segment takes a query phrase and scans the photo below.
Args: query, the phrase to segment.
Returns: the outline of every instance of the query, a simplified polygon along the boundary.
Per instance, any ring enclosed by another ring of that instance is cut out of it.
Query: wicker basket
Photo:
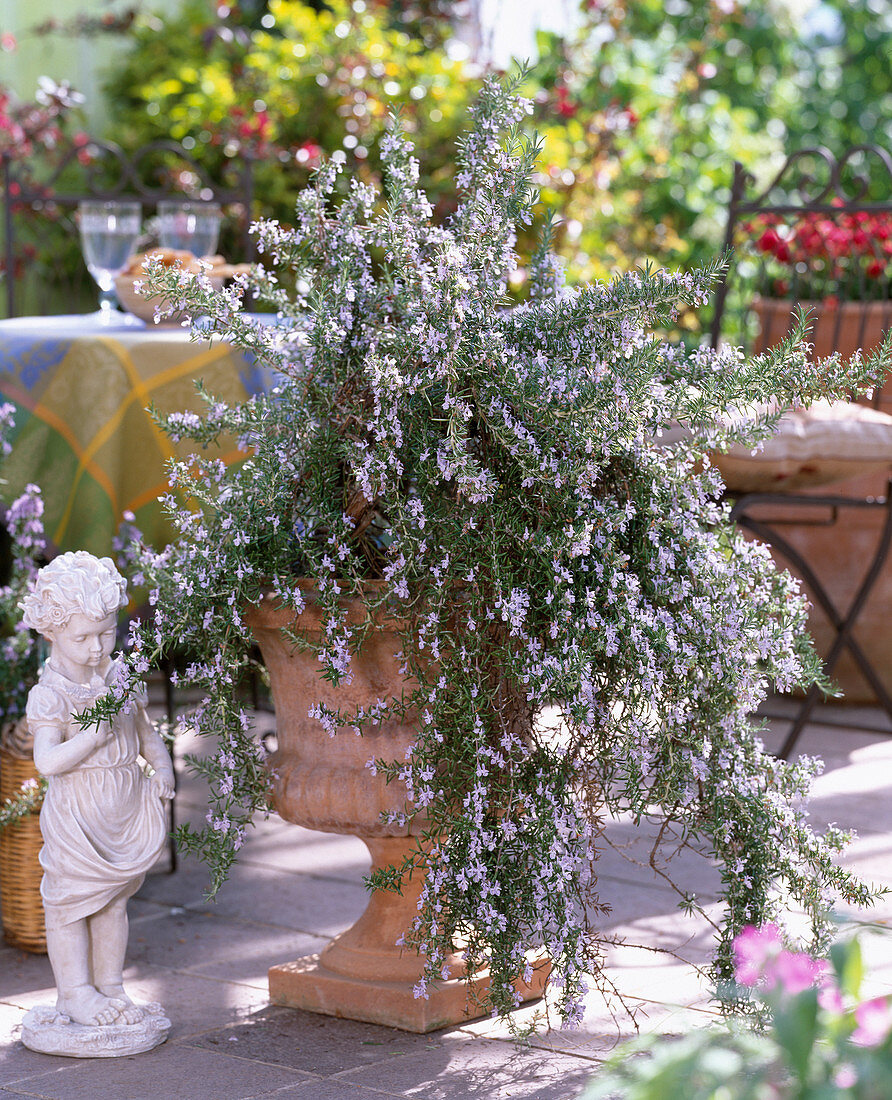
[[[11,945],[33,953],[47,953],[44,914],[40,892],[42,872],[38,857],[43,842],[39,826],[39,812],[30,815],[0,831],[0,908],[4,937]],[[12,751],[0,740],[0,804],[19,793],[24,781],[39,777],[31,756]]]

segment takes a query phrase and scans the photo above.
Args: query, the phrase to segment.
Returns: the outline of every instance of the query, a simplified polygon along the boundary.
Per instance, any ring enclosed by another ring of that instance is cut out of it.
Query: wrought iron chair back
[[[790,331],[793,307],[799,303],[816,314],[810,335],[820,356],[839,350],[844,354],[877,342],[881,333],[892,325],[892,153],[877,145],[857,145],[836,158],[825,148],[807,148],[791,154],[767,184],[758,184],[754,175],[737,162],[734,167],[724,246],[731,259],[730,270],[717,289],[711,335],[712,347],[725,335],[760,352]],[[753,315],[760,321],[754,331]]]
[[[254,159],[248,155],[227,161],[225,183],[212,180],[208,172],[181,144],[171,140],[154,141],[128,154],[113,142],[86,138],[58,151],[50,164],[43,158],[14,158],[8,153],[0,154],[0,184],[3,196],[1,269],[5,272],[3,295],[6,316],[17,316],[22,307],[22,288],[35,259],[47,250],[55,266],[60,250],[70,253],[67,266],[88,284],[85,268],[71,257],[80,254],[74,216],[79,201],[89,199],[131,199],[141,202],[149,213],[162,200],[179,198],[217,202],[223,206],[227,227],[227,260],[248,262],[255,257],[255,245],[249,231],[254,213]],[[64,312],[53,305],[59,301],[59,284],[64,282],[56,266],[54,290],[44,294],[45,301],[39,302],[42,313]]]
[[[711,335],[713,348],[726,335],[760,353],[790,332],[793,308],[798,304],[812,313],[810,337],[819,356],[874,346],[892,323],[892,153],[876,145],[858,145],[837,158],[824,148],[805,149],[791,154],[766,186],[758,187],[755,177],[738,162],[734,167],[724,247],[731,258],[729,270],[718,286]],[[828,677],[846,651],[892,721],[892,694],[855,634],[856,623],[875,593],[892,546],[892,483],[890,479],[883,497],[773,491],[735,496],[731,514],[738,524],[769,544],[805,581],[815,606],[820,608],[833,629],[833,640],[823,659]],[[854,596],[841,608],[829,590],[832,579],[801,549],[808,541],[796,539],[795,529],[832,525],[874,512],[874,552]],[[778,755],[788,757],[820,700],[820,690],[812,687],[793,715]],[[877,388],[873,404],[892,412],[890,396]],[[753,315],[759,320],[754,332]]]

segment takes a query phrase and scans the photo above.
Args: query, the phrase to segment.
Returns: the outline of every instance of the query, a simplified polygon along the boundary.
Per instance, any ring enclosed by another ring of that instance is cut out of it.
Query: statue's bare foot
[[[90,986],[83,986],[75,989],[66,995],[59,994],[56,1005],[57,1011],[70,1017],[74,1022],[86,1025],[109,1025],[119,1021],[121,1015],[120,1011],[109,998]]]
[[[99,991],[110,999],[112,1005],[118,1010],[121,1021],[131,1025],[137,1023],[144,1018],[143,1009],[135,1005],[124,990],[122,985],[116,986],[100,986]]]

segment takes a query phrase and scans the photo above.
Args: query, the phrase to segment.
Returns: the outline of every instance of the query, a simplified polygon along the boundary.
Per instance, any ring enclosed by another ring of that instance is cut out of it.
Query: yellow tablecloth
[[[166,462],[174,456],[186,456],[195,446],[185,442],[175,447],[146,412],[150,404],[163,414],[205,408],[194,387],[202,379],[207,390],[224,402],[237,402],[266,388],[270,376],[243,353],[222,342],[194,343],[182,329],[133,328],[101,328],[90,317],[21,318],[0,323],[0,399],[14,403],[18,408],[12,453],[3,463],[7,499],[31,481],[42,487],[45,503],[45,524],[48,538],[57,550],[82,549],[107,555],[124,512],[130,511],[149,542],[160,548],[174,533],[157,499],[168,487]],[[235,461],[240,455],[231,439],[219,455],[225,462]]]

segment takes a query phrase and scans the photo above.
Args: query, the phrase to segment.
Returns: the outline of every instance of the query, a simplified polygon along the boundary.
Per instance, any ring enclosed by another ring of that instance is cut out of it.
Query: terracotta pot
[[[878,512],[845,510],[839,523],[827,526],[827,509],[815,509],[809,523],[795,522],[805,518],[802,509],[770,505],[762,510],[766,518],[781,519],[783,534],[814,568],[837,608],[844,613],[852,601],[867,563],[872,560],[883,518]],[[868,353],[879,344],[885,331],[892,327],[892,301],[846,302],[831,305],[818,301],[802,301],[803,308],[816,311],[810,339],[819,358],[837,350],[846,357],[860,347]],[[892,692],[892,637],[888,625],[892,618],[892,573],[887,566],[858,620],[854,634],[888,689]],[[761,327],[753,349],[758,353],[778,343],[792,328],[791,313],[796,303],[787,300],[755,299],[753,306]],[[843,689],[845,702],[872,703],[877,699],[848,653],[844,653],[833,673],[833,680]],[[853,497],[880,496],[886,493],[887,479],[883,474],[870,474],[810,491],[815,495],[828,494]],[[808,628],[815,638],[820,653],[828,653],[836,634],[821,609],[811,608]],[[869,398],[860,400],[892,415],[892,384],[888,381]],[[778,564],[788,569],[790,564],[778,556]]]
[[[877,346],[886,330],[892,327],[892,301],[845,301],[831,304],[820,300],[795,302],[788,300],[756,297],[752,306],[759,320],[760,330],[755,342],[754,351],[758,353],[778,343],[792,328],[792,313],[797,304],[814,315],[809,340],[814,343],[816,356],[821,357],[831,354],[835,349],[847,357],[859,348],[869,350]]]
[[[756,297],[753,303],[753,309],[759,321],[759,331],[754,342],[754,353],[760,353],[775,345],[792,330],[793,324],[792,313],[797,304],[813,314],[808,338],[814,345],[815,357],[825,357],[838,350],[843,356],[850,356],[857,350],[871,351],[878,346],[885,332],[892,327],[892,301],[846,301],[833,304],[821,301],[794,301]]]
[[[359,836],[371,852],[373,868],[400,865],[406,855],[415,849],[426,822],[415,818],[407,825],[384,824],[381,812],[407,809],[405,786],[372,774],[365,764],[371,759],[400,760],[417,735],[415,720],[390,721],[367,727],[361,738],[348,728],[331,738],[317,720],[307,716],[310,705],[320,703],[348,712],[412,688],[400,673],[398,622],[384,619],[351,660],[352,680],[335,687],[321,676],[322,668],[315,655],[296,649],[282,629],[298,631],[310,638],[321,635],[321,612],[311,595],[306,610],[298,617],[266,600],[246,613],[245,620],[255,636],[268,669],[277,720],[277,749],[269,761],[274,777],[274,806],[282,817],[303,827]],[[366,911],[352,927],[333,940],[321,953],[270,969],[270,995],[273,1003],[421,1032],[464,1021],[480,1012],[468,1002],[468,985],[458,976],[431,986],[429,999],[415,998],[414,991],[425,961],[414,951],[397,947],[396,940],[411,927],[423,881],[417,874],[402,885],[402,893],[373,891]],[[541,996],[549,968],[539,965],[530,986],[518,987],[525,1000]],[[472,985],[478,998],[486,988],[488,975],[476,974]],[[452,975],[464,974],[462,959],[456,954],[448,960]],[[358,604],[347,613],[355,618],[361,610]]]

